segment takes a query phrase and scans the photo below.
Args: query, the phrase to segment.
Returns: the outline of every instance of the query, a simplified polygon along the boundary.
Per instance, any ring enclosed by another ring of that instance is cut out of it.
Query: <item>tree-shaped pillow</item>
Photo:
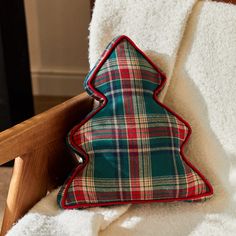
[[[189,138],[191,131],[190,125],[174,112],[158,101],[158,94],[165,84],[166,77],[136,45],[127,36],[121,36],[116,38],[110,43],[97,63],[85,80],[85,87],[88,93],[98,101],[100,105],[96,108],[79,124],[70,131],[67,139],[69,147],[75,157],[82,160],[62,187],[58,195],[58,203],[63,208],[80,208],[130,203],[142,203],[154,201],[161,202],[165,201],[196,200],[205,199],[213,194],[212,186],[206,179],[185,157],[183,153],[183,147]]]

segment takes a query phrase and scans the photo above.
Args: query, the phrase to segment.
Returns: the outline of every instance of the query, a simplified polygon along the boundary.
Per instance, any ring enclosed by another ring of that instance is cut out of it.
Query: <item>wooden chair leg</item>
[[[58,185],[62,183],[69,171],[73,168],[75,164],[74,160],[70,157],[66,151],[66,148],[61,143],[55,142],[57,143],[52,143],[42,149],[37,150],[21,157],[17,157],[15,161],[6,204],[4,216],[1,233],[0,236],[5,235],[15,222],[20,218],[43,197],[47,194],[47,191],[54,188]],[[56,156],[58,158],[51,158]]]
[[[42,155],[39,150],[34,152],[26,155],[30,155],[30,159],[28,156],[16,157],[11,181],[10,185],[4,214],[4,218],[2,228],[1,235],[5,235],[6,233],[11,227],[15,221],[21,217],[26,213],[23,209],[29,209],[44,196],[46,195],[47,191],[47,172],[46,168],[47,164],[47,158],[36,158]],[[41,166],[41,168],[37,168],[37,166]],[[45,181],[42,180],[45,179]],[[34,187],[37,186],[37,188]]]

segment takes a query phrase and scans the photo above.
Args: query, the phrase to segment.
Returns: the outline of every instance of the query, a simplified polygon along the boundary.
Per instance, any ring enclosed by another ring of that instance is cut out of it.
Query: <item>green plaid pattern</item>
[[[87,115],[84,121],[73,128],[69,133],[67,140],[68,145],[73,155],[79,160],[83,160],[74,171],[62,187],[58,195],[58,204],[64,208],[81,208],[106,205],[128,203],[137,203],[154,201],[201,200],[212,195],[213,191],[210,184],[201,173],[186,160],[182,153],[182,148],[190,134],[190,127],[187,122],[157,100],[157,96],[165,81],[165,76],[134,44],[127,36],[120,36],[110,43],[97,63],[88,75],[85,81],[85,88],[90,95],[100,102],[100,106]]]

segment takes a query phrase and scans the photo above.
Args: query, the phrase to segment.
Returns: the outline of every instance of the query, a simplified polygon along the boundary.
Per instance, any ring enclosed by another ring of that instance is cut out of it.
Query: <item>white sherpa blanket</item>
[[[101,208],[92,208],[88,210],[59,210],[56,204],[56,191],[49,195],[39,203],[9,231],[8,235],[87,235],[111,236],[124,235],[186,236],[219,235],[230,236],[236,235],[236,105],[234,99],[234,93],[236,89],[236,6],[228,4],[209,2],[197,2],[190,0],[118,0],[97,0],[90,29],[90,62],[92,66],[105,46],[116,34],[126,34],[160,66],[167,74],[169,78],[168,92],[162,98],[166,104],[192,124],[193,134],[185,151],[189,160],[198,167],[214,186],[215,193],[213,198],[203,203],[158,203],[139,205],[129,205]]]

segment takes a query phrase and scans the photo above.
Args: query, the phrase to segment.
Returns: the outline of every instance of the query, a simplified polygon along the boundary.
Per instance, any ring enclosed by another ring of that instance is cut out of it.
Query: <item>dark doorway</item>
[[[7,0],[2,0],[0,4],[0,132],[16,124],[33,116],[34,114],[32,91],[30,71],[28,48],[26,25],[24,7],[24,1],[14,0],[9,1]]]

